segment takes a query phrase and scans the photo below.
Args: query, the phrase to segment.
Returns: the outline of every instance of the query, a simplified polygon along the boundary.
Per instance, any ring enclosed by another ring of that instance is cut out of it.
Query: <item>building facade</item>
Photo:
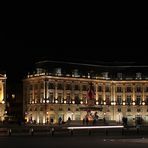
[[[143,73],[143,67],[127,66],[103,66],[82,64],[81,66],[75,63],[59,63],[54,64],[51,62],[47,67],[41,64],[36,70],[33,74],[28,74],[26,78],[23,81],[23,107],[24,115],[27,121],[33,123],[49,123],[53,120],[54,124],[58,122],[59,117],[61,117],[63,121],[67,121],[69,117],[73,120],[83,120],[88,112],[88,110],[93,114],[97,113],[99,118],[101,119],[105,118],[107,120],[114,120],[120,123],[122,122],[122,118],[126,117],[129,123],[134,123],[137,118],[141,118],[143,122],[148,123],[148,78],[146,74],[142,75],[141,70]],[[64,65],[67,71],[62,70],[59,66],[63,66]],[[148,70],[148,66],[144,67],[144,71]],[[128,74],[132,72],[132,77]],[[109,72],[105,72],[108,68]],[[123,75],[126,73],[128,75]]]
[[[1,74],[0,75],[0,122],[4,120],[5,114],[6,114],[5,109],[6,105],[5,107],[6,102],[5,104],[6,100],[6,75],[4,74],[5,75]]]

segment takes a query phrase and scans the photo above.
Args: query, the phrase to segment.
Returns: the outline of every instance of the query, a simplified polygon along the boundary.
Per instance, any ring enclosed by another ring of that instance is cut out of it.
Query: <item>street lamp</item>
[[[5,102],[6,101],[2,100],[2,104],[5,104]]]
[[[106,114],[104,111],[104,119]]]
[[[121,115],[119,111],[119,125],[121,121],[121,119],[120,121]]]
[[[44,96],[45,104],[45,114],[44,112],[45,116],[45,125],[47,121],[46,122],[47,118],[46,120],[47,115],[46,117],[47,113],[47,91],[48,85],[47,87],[48,83],[47,85],[48,81],[48,80],[49,79],[45,78],[44,88],[44,92],[45,98]]]

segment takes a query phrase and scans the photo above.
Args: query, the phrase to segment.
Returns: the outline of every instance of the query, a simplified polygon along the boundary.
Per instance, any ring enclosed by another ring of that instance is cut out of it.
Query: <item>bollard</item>
[[[88,133],[90,136],[91,134],[91,130],[89,128]]]
[[[54,136],[55,129],[53,128],[51,128],[51,135]]]
[[[137,130],[137,134],[140,134],[140,126],[138,124],[136,128]]]
[[[106,136],[108,136],[108,130],[106,128],[105,131]]]
[[[8,132],[9,134],[10,137],[12,133],[12,130],[10,128]]]
[[[73,135],[73,129],[71,129],[70,132],[71,135]]]
[[[122,128],[122,135],[124,135],[124,128]]]
[[[32,136],[34,135],[34,129],[32,127],[30,131]]]

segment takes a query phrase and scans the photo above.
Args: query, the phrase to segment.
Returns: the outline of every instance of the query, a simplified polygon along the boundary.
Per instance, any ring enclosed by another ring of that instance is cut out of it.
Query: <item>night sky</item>
[[[96,40],[93,42],[90,42],[94,39],[85,41],[80,39],[78,35],[77,43],[74,37],[68,40],[63,39],[62,41],[58,42],[59,40],[52,42],[54,40],[46,40],[40,41],[29,38],[29,35],[24,37],[21,33],[11,33],[1,32],[1,42],[2,40],[1,48],[0,69],[5,70],[8,78],[7,81],[8,86],[11,86],[11,88],[15,89],[16,85],[20,84],[25,74],[31,70],[35,62],[42,60],[51,60],[79,62],[95,63],[100,61],[107,62],[134,62],[142,64],[148,64],[147,48],[146,44],[140,44],[141,42],[137,45],[137,40],[133,41],[128,39],[127,41],[120,38],[124,42],[117,42],[120,40],[115,40],[111,38],[102,42]],[[146,24],[145,27],[145,35],[147,31]],[[81,46],[83,48],[76,48]],[[36,34],[32,37],[34,37],[38,34]],[[92,48],[96,46],[97,48]],[[70,48],[74,46],[75,48]],[[74,41],[69,42],[70,40]],[[25,39],[28,37],[29,39]],[[65,38],[68,39],[69,37]]]

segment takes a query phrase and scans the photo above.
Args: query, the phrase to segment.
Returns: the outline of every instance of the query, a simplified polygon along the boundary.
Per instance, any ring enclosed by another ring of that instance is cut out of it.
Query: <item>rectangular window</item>
[[[141,105],[141,96],[137,96],[136,101],[136,105]]]
[[[137,86],[136,90],[137,92],[141,92],[141,87],[139,86]]]
[[[98,92],[102,92],[102,86],[99,85],[98,88]]]
[[[126,101],[127,105],[131,105],[132,101],[131,100],[131,96],[127,96],[127,100]]]
[[[50,103],[54,103],[54,97],[53,92],[50,92],[49,95],[49,100],[48,98],[49,102]]]
[[[58,103],[63,103],[62,94],[63,93],[58,93],[58,99],[57,97]]]
[[[31,84],[29,88],[30,90],[31,92],[33,90],[33,86]]]
[[[70,93],[67,93],[66,97],[66,101],[69,105],[71,102],[71,100]]]
[[[35,90],[39,89],[38,88],[38,84],[35,84],[34,87]]]
[[[110,105],[111,104],[110,97],[108,94],[106,97],[106,105]]]
[[[117,87],[117,92],[122,92],[122,88],[121,87]]]
[[[75,94],[74,100],[75,98],[75,104],[80,104],[80,99],[78,94]]]
[[[132,89],[129,85],[126,89],[127,92],[132,92]]]
[[[48,89],[55,89],[55,87],[53,83],[48,83]]]
[[[57,89],[62,90],[63,88],[63,86],[60,82],[57,86]]]
[[[121,108],[118,108],[118,112],[121,112]]]
[[[102,95],[99,95],[98,98],[98,103],[99,105],[103,104],[103,102]]]
[[[71,90],[71,85],[70,84],[66,84],[66,90]]]
[[[146,105],[148,105],[148,96],[146,96],[145,101]]]
[[[86,85],[83,85],[82,87],[82,91],[87,91],[87,89]]]
[[[79,85],[75,85],[74,88],[74,90],[79,90]]]
[[[106,92],[110,92],[110,87],[108,86],[106,86],[105,89]]]
[[[131,109],[129,108],[128,107],[127,112],[131,112]]]
[[[120,94],[118,97],[117,95],[117,105],[121,105],[122,103],[122,99]]]
[[[42,82],[40,85],[40,89],[44,89],[44,84]]]
[[[146,87],[145,88],[145,92],[148,92],[148,86]]]

